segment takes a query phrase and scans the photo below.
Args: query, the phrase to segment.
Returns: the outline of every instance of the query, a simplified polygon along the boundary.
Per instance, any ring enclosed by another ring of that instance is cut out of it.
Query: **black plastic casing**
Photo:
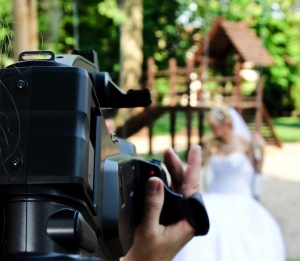
[[[67,260],[71,259],[90,260],[113,260],[126,254],[132,244],[134,227],[132,219],[133,207],[133,180],[132,157],[121,152],[118,143],[112,141],[108,133],[92,83],[91,73],[97,73],[97,67],[83,59],[86,69],[69,66],[52,61],[42,61],[22,62],[8,68],[0,70],[0,143],[1,147],[0,164],[0,188],[1,192],[0,203],[0,255],[3,260]]]

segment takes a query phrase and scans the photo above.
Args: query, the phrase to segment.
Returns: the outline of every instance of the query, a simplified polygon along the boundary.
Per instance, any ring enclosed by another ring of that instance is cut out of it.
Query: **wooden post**
[[[260,75],[259,81],[258,79],[257,91],[257,95],[256,99],[257,101],[256,110],[256,114],[255,118],[256,122],[256,131],[259,133],[261,133],[262,120],[263,116],[263,79]]]
[[[198,127],[199,143],[201,146],[202,142],[202,138],[204,135],[204,130],[203,132],[204,126],[204,106],[208,105],[207,104],[207,102],[201,106],[198,112]],[[200,60],[199,72],[201,84],[202,84],[202,93],[204,89],[205,87],[205,74],[204,76],[205,70],[205,60],[204,62],[205,57],[202,56]],[[203,102],[203,94],[201,98]]]
[[[186,67],[185,80],[188,88],[191,82],[190,74],[192,73],[194,64],[193,60],[189,59],[187,59],[186,62]]]
[[[149,110],[148,111],[148,136],[149,140],[148,138],[149,142],[149,154],[152,155],[153,153],[152,149],[152,145],[153,129],[153,119]],[[146,109],[148,109],[147,107]]]
[[[155,73],[154,70],[155,62],[153,57],[149,57],[147,61],[147,89],[148,87],[153,95],[154,92]],[[152,149],[153,128],[153,120],[150,113],[150,110],[146,108],[146,109],[148,112],[149,117],[148,122],[148,128],[149,154],[151,155],[153,154]],[[156,105],[156,95],[152,96],[152,102],[151,106]]]
[[[203,81],[207,80],[205,78],[204,72],[205,74],[205,58],[202,56],[200,59],[199,72],[199,76],[202,86],[203,89],[205,82]]]
[[[37,4],[36,0],[13,0],[13,29],[14,33],[13,42],[13,57],[15,61],[18,61],[18,57],[21,52],[26,51],[38,50],[37,23]]]
[[[188,105],[186,113],[187,117],[187,151],[189,151],[191,146],[191,133],[192,117],[192,113],[190,105]]]
[[[175,106],[176,104],[176,88],[175,90],[176,84],[176,75],[177,69],[176,60],[173,58],[169,60],[169,74],[170,92],[170,97],[171,99],[170,104],[171,106]]]
[[[175,144],[174,140],[175,136],[175,130],[176,118],[176,114],[174,110],[173,111],[171,107],[170,112],[170,128],[171,140],[172,148],[175,148]]]
[[[202,108],[200,108],[198,112],[198,129],[199,141],[199,145],[203,146],[202,138],[204,135],[204,109]]]
[[[243,109],[241,104],[242,102],[241,85],[242,81],[242,77],[240,76],[240,72],[242,68],[242,59],[240,55],[236,53],[235,57],[234,57],[236,62],[234,71],[236,79],[235,83],[234,92],[234,98],[237,110],[241,115],[242,113],[242,109]]]
[[[176,106],[177,101],[176,92],[176,88],[177,64],[175,59],[173,58],[169,60],[169,73],[170,93],[170,100],[171,98],[170,105],[171,107]],[[175,145],[174,139],[175,137],[175,132],[176,114],[176,110],[173,109],[175,108],[170,108],[170,130],[172,146],[174,149]]]
[[[156,105],[156,95],[157,94],[153,95],[154,91],[155,77],[154,66],[155,68],[155,62],[153,57],[149,57],[147,61],[147,87],[151,92],[153,96],[152,97],[152,105]]]
[[[186,74],[185,78],[187,89],[188,98],[187,113],[187,140],[188,144],[187,145],[188,152],[191,146],[191,138],[192,120],[191,101],[191,92],[190,88],[191,80],[190,75],[192,71],[193,65],[193,61],[191,60],[186,60]]]
[[[280,140],[275,131],[275,129],[270,115],[269,114],[268,110],[266,108],[262,102],[262,104],[261,109],[262,115],[265,119],[268,126],[271,132],[272,136],[274,139],[276,145],[281,148],[282,146],[281,140]]]

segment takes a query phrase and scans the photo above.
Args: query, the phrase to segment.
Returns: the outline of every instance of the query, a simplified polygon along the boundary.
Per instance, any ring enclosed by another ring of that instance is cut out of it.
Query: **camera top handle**
[[[92,77],[94,81],[94,87],[99,101],[102,109],[111,108],[125,108],[146,107],[151,104],[151,95],[149,89],[137,90],[129,90],[126,95],[122,92],[116,84],[114,84],[107,72],[101,72],[97,71]],[[97,53],[93,50],[87,51],[81,51],[73,50],[71,54],[79,55],[83,57],[91,62],[95,65],[98,65]]]
[[[100,104],[101,109],[127,108],[148,107],[151,103],[151,95],[149,89],[135,90],[130,89],[125,95],[116,84],[114,84],[110,77],[109,73],[99,71],[98,64],[97,54],[94,50],[86,51],[81,51],[73,50],[71,55],[55,55],[52,51],[46,50],[41,50],[39,51],[28,51],[22,52],[19,56],[19,61],[24,62],[28,62],[46,61],[55,62],[59,65],[60,63],[71,66],[75,66],[85,68],[88,72],[93,83],[94,90],[98,101]]]

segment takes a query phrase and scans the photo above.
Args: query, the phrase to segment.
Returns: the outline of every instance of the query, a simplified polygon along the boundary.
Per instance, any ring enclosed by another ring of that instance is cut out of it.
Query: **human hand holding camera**
[[[159,224],[159,220],[164,200],[164,188],[162,180],[156,177],[149,179],[147,183],[144,204],[143,218],[140,224],[135,230],[134,241],[133,245],[125,257],[123,261],[136,261],[145,260],[150,261],[155,260],[170,261],[189,240],[193,237],[195,232],[193,228],[186,219],[181,220],[171,225],[165,226]],[[193,146],[188,155],[187,169],[184,171],[182,163],[177,154],[171,148],[166,150],[164,154],[164,162],[171,176],[172,182],[171,187],[176,193],[180,193],[186,198],[194,194],[199,192],[199,185],[201,162],[201,148],[198,146]]]

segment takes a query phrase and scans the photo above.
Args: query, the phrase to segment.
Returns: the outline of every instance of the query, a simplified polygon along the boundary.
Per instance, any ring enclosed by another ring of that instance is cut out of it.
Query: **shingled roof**
[[[254,65],[270,66],[274,64],[273,60],[268,52],[263,46],[260,40],[250,29],[244,22],[232,22],[220,17],[215,21],[209,34],[209,42],[208,46],[209,52],[208,52],[210,57],[218,59],[224,59],[228,54],[230,50],[234,47],[241,57],[243,61],[250,61],[256,64]],[[195,61],[200,61],[201,56],[203,56],[205,47],[204,40],[200,45],[195,57]]]

